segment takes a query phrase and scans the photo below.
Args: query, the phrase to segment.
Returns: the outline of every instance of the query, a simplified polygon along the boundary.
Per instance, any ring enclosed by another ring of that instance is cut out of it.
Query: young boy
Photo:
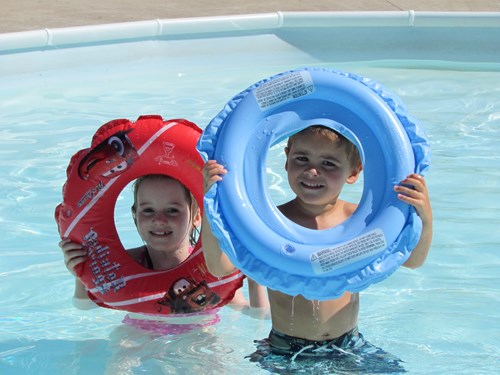
[[[356,183],[362,168],[360,156],[355,146],[341,135],[326,127],[316,125],[305,129],[289,138],[285,151],[288,182],[296,197],[292,200],[278,207],[282,214],[294,222],[307,228],[320,230],[336,226],[353,214],[357,205],[340,200],[339,196],[344,185]],[[321,347],[349,348],[362,338],[357,329],[359,306],[359,293],[345,292],[340,298],[324,301],[308,300],[301,296],[292,296],[268,288],[268,296],[271,313],[272,329],[267,341],[273,353],[289,355],[311,352]],[[410,268],[416,268],[423,264],[429,251],[432,238],[432,213],[426,183],[422,176],[412,173],[398,185],[394,189],[399,199],[414,206],[423,223],[420,240],[408,259],[403,265]],[[221,276],[231,273],[235,268],[220,248],[216,239],[209,230],[210,225],[204,216],[203,247],[208,268],[215,276]],[[212,160],[207,162],[204,168],[205,192],[227,172],[223,166]]]

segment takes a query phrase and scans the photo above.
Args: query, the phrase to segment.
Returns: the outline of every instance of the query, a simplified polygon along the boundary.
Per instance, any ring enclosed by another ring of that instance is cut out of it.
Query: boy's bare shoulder
[[[276,207],[284,216],[287,216],[287,212],[289,212],[290,211],[292,207],[292,202],[294,201],[291,201],[284,203]]]
[[[296,206],[294,199],[277,207],[280,212],[286,217],[292,220],[293,217],[299,215],[299,211]],[[344,217],[349,217],[354,213],[358,206],[358,204],[340,200],[337,201],[340,212],[342,212]]]
[[[303,218],[300,210],[297,209],[297,206],[295,200],[292,200],[288,202],[281,205],[277,207],[278,209],[285,217],[294,222],[300,224]]]
[[[358,204],[353,203],[345,201],[341,201],[343,202],[344,211],[347,218],[348,217],[352,215],[354,213],[358,206]]]

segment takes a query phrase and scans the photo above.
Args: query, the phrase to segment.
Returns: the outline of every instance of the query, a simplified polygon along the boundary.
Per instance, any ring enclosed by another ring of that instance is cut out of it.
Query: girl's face
[[[296,136],[290,148],[285,150],[287,157],[286,168],[290,187],[297,196],[304,204],[319,205],[327,205],[335,202],[340,194],[344,183],[353,184],[359,176],[359,171],[352,167],[347,157],[346,147],[339,142],[332,141],[322,134],[312,134],[307,132]]]
[[[189,236],[194,224],[197,227],[200,223],[199,214],[194,213],[192,218],[190,205],[186,196],[186,192],[180,182],[172,179],[162,178],[155,178],[153,179],[145,179],[138,188],[137,193],[135,218],[137,227],[139,234],[147,246],[149,251],[158,251],[172,254],[178,251],[183,251],[189,249]]]

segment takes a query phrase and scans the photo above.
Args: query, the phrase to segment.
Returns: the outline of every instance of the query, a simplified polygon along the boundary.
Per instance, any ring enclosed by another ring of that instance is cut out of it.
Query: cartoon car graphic
[[[78,172],[80,177],[85,180],[92,178],[97,178],[101,176],[106,178],[110,178],[118,175],[122,173],[139,158],[135,148],[127,135],[132,129],[125,131],[119,131],[102,142],[98,145],[83,158],[79,165]]]
[[[167,292],[162,299],[158,301],[160,312],[161,310],[161,305],[170,307],[172,313],[188,313],[200,311],[217,305],[220,300],[219,296],[209,288],[205,281],[196,284],[195,281],[189,278],[180,278],[172,284],[171,288]]]

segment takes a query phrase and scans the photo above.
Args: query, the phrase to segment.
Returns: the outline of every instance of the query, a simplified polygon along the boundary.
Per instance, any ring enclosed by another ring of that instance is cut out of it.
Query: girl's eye
[[[151,208],[145,208],[142,210],[142,214],[146,215],[150,215],[154,213],[154,210]]]
[[[167,214],[172,215],[174,215],[178,213],[180,211],[176,208],[170,208],[166,210]]]

